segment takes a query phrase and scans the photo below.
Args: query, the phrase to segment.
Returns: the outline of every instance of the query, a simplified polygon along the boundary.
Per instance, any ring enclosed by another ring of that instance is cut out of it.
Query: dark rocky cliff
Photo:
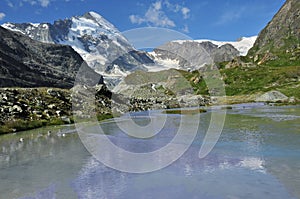
[[[100,15],[94,12],[89,12],[81,16],[74,16],[69,19],[59,20],[55,21],[53,24],[47,23],[40,23],[36,24],[30,23],[9,23],[3,24],[3,27],[16,32],[19,32],[37,41],[48,43],[63,44],[71,46],[74,50],[80,54],[83,59],[87,62],[88,66],[92,68],[105,77],[108,76],[105,80],[108,85],[110,84],[114,85],[115,81],[119,81],[121,74],[117,73],[119,69],[123,72],[129,72],[140,69],[145,70],[144,64],[153,64],[153,61],[145,52],[136,50],[114,25],[109,22]]]
[[[0,27],[0,87],[48,87],[69,88],[73,87],[76,76],[76,74],[80,67],[85,67],[86,72],[91,75],[97,75],[88,67],[87,67],[80,55],[73,50],[70,46],[63,45],[49,44],[42,43],[31,39],[23,34],[14,32]],[[102,77],[99,77],[99,83],[103,82]]]

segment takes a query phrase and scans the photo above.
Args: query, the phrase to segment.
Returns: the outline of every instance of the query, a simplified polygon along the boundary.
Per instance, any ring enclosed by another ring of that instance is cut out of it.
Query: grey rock
[[[22,108],[20,106],[16,105],[15,104],[12,108],[12,110],[16,111],[17,112],[23,112]]]
[[[63,122],[70,124],[71,122],[70,118],[66,116],[62,116],[61,119]]]
[[[23,34],[10,31],[1,27],[0,28],[0,87],[48,87],[69,88],[73,87],[78,70],[84,68],[89,75],[93,74],[101,76],[85,65],[83,60],[78,53],[75,52],[71,47],[63,45],[49,44],[42,43],[31,39]],[[97,83],[103,83],[102,77],[99,77],[100,81]]]
[[[51,104],[47,106],[49,109],[53,109],[57,106],[55,104]]]
[[[153,98],[161,100],[171,98],[169,97],[184,95],[193,93],[193,89],[189,83],[178,71],[174,69],[164,71],[156,72],[151,72],[151,73],[143,71],[137,71],[127,76],[113,91],[113,92],[124,95],[124,96],[142,99],[149,99]]]
[[[259,102],[284,102],[288,101],[289,98],[280,92],[278,91],[270,91],[256,98],[256,101]]]
[[[170,42],[163,45],[153,50],[157,57],[164,60],[168,59],[172,60],[176,60],[179,62],[179,66],[183,69],[195,70],[200,68],[206,65],[210,65],[216,62],[230,61],[239,55],[239,51],[230,44],[226,44],[220,47],[210,42],[202,42],[202,43],[195,41],[188,41],[178,42]]]
[[[295,97],[293,96],[289,98],[288,102],[291,103],[295,103],[297,101]]]
[[[4,27],[20,32],[35,40],[47,43],[63,44],[67,44],[73,47],[85,60],[89,66],[99,73],[109,75],[116,73],[116,67],[123,72],[128,72],[136,70],[145,70],[144,64],[150,64],[154,62],[145,52],[137,51],[115,27],[101,16],[93,12],[89,12],[81,16],[74,16],[69,19],[59,20],[55,21],[53,24],[47,23],[34,24],[28,23],[23,23],[19,24],[15,23],[10,23],[4,24]],[[113,86],[119,82],[120,77],[114,77],[110,78],[106,78],[106,83],[108,80],[108,85]],[[84,28],[84,24],[88,22],[94,27],[88,25]],[[80,30],[74,31],[78,26],[82,26]]]
[[[189,94],[191,95],[184,95],[179,97],[178,99],[181,104],[187,107],[200,106],[201,106],[209,104],[209,100],[200,95],[195,95]]]

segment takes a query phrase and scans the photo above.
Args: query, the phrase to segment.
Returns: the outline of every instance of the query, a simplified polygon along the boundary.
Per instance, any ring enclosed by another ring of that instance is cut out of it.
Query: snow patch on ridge
[[[239,51],[241,56],[243,56],[247,55],[248,51],[252,48],[257,38],[257,36],[254,36],[250,37],[243,37],[238,41],[216,41],[207,39],[195,40],[176,40],[172,42],[178,42],[176,43],[182,44],[185,42],[197,42],[201,43],[206,42],[210,42],[220,47],[226,44],[230,44]]]

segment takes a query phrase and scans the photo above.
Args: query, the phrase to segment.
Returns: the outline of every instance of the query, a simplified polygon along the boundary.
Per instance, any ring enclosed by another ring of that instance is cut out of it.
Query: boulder
[[[288,101],[289,98],[285,95],[278,91],[270,91],[262,95],[257,97],[256,100],[256,102],[283,102]]]
[[[179,97],[178,96],[178,101],[183,105],[187,107],[199,106],[204,105],[208,103],[206,99],[203,96],[199,95],[195,95],[190,94],[186,95],[183,95]]]

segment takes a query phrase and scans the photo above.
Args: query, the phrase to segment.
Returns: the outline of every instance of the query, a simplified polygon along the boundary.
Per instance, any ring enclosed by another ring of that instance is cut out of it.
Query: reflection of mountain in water
[[[199,159],[198,155],[204,134],[210,120],[209,112],[201,115],[201,127],[193,144],[185,154],[171,165],[159,171],[145,174],[135,174],[123,173],[106,167],[91,156],[82,145],[77,135],[67,133],[74,128],[66,128],[60,132],[54,129],[48,134],[49,129],[32,131],[0,138],[1,149],[0,154],[0,178],[9,180],[0,181],[0,187],[1,197],[8,198],[20,198],[25,199],[40,198],[45,195],[50,197],[55,192],[57,198],[132,198],[186,198],[219,198],[225,196],[241,198],[292,198],[292,194],[300,197],[297,187],[299,186],[297,172],[300,168],[299,151],[298,127],[299,119],[277,121],[259,116],[268,113],[300,115],[299,109],[291,107],[251,107],[243,104],[243,106],[234,106],[228,113],[224,130],[218,143],[211,153],[203,159]],[[139,145],[139,139],[130,138],[125,134],[116,131],[117,126],[112,123],[105,123],[105,129],[112,132],[109,136],[115,140],[115,144],[133,151],[147,151],[148,146],[146,140],[141,140]],[[174,135],[171,126],[158,134],[157,143],[149,141],[149,149],[156,150],[156,146],[162,146],[170,141]],[[173,115],[172,118],[176,120],[179,116]],[[172,121],[173,125],[178,125],[177,121]],[[184,144],[184,140],[176,144]]]

